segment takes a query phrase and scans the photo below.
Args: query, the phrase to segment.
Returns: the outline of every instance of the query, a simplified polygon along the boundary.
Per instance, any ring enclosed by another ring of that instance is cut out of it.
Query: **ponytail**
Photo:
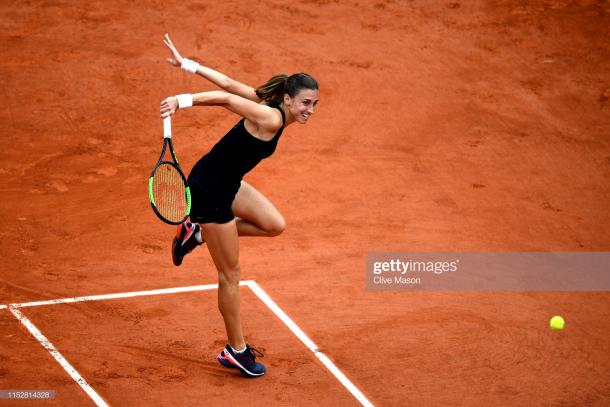
[[[265,83],[257,87],[255,91],[256,95],[262,100],[267,102],[271,104],[279,104],[282,102],[288,76],[287,74],[283,73],[274,76]]]
[[[284,94],[288,94],[290,97],[294,97],[301,89],[309,89],[318,90],[318,83],[312,76],[301,72],[289,76],[284,73],[276,75],[269,79],[265,84],[258,86],[255,90],[256,95],[262,100],[270,104],[282,104]]]

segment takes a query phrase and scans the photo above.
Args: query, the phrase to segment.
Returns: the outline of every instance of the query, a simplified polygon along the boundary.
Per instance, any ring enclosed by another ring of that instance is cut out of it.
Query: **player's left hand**
[[[172,42],[170,38],[168,33],[165,33],[164,40],[163,40],[166,46],[168,47],[172,54],[172,57],[168,58],[167,61],[172,65],[180,67],[182,63],[183,59],[183,58],[178,51]]]
[[[160,109],[161,117],[164,118],[171,116],[175,113],[178,107],[178,102],[176,97],[172,96],[171,96],[162,101],[160,105]]]

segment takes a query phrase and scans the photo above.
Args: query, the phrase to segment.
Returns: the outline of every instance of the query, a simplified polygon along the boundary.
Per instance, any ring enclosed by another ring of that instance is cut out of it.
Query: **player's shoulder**
[[[283,111],[279,105],[275,104],[268,104],[270,105],[265,105],[270,108],[273,113],[274,118],[273,123],[273,130],[279,130],[284,124],[284,115]]]
[[[264,106],[267,111],[273,116],[273,120],[271,121],[279,123],[278,124],[278,128],[282,126],[283,124],[284,118],[284,114],[281,108],[278,104],[270,103],[264,100],[259,102],[259,105]]]

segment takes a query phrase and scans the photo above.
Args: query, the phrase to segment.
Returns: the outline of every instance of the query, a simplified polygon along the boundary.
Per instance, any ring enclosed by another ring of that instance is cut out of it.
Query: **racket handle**
[[[172,138],[171,121],[171,117],[168,116],[163,119],[164,133],[164,138]]]

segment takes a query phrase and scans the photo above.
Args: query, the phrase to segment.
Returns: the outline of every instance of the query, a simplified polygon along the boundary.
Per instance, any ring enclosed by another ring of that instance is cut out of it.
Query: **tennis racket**
[[[171,118],[167,117],[163,119],[164,133],[164,142],[161,154],[151,173],[149,180],[149,196],[152,208],[155,214],[163,221],[169,224],[176,225],[182,223],[189,216],[191,205],[191,196],[189,187],[186,179],[179,165],[173,148],[172,141]],[[164,160],[165,153],[168,146],[173,162]]]

